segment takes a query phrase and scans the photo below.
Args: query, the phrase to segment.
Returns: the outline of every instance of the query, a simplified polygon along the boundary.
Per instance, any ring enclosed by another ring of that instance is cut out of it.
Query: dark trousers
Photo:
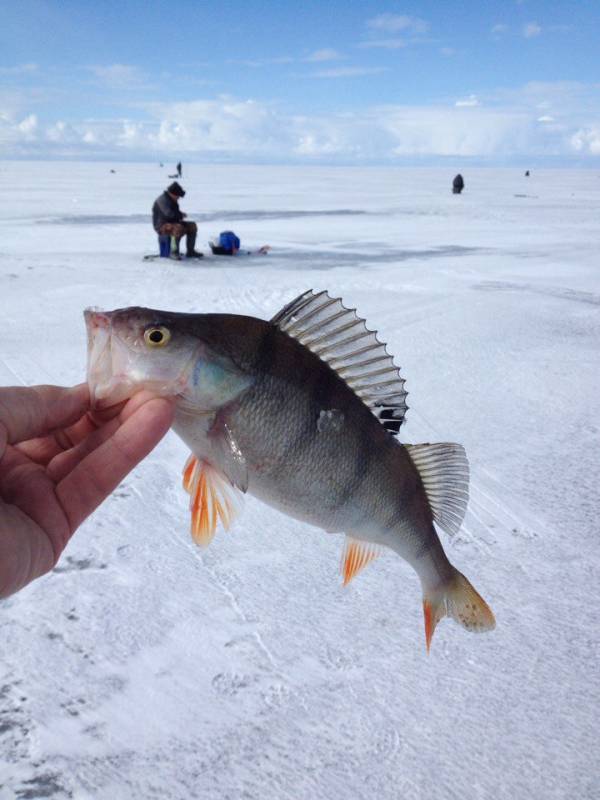
[[[187,253],[193,253],[195,250],[195,245],[197,233],[197,227],[196,223],[183,221],[178,223],[166,223],[161,226],[159,230],[159,235],[167,235],[175,237],[177,244],[177,251],[179,248],[180,239],[184,236],[186,237],[186,249]]]

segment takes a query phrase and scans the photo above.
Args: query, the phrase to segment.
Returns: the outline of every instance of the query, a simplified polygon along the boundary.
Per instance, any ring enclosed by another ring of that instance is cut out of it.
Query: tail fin
[[[445,585],[432,591],[424,591],[423,603],[427,651],[429,652],[432,637],[438,622],[445,616],[449,616],[468,630],[474,632],[484,632],[495,628],[495,619],[492,611],[465,576],[453,568],[455,573]]]

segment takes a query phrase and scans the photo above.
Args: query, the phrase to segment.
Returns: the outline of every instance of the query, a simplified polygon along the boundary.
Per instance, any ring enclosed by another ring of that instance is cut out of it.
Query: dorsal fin
[[[469,467],[465,451],[461,445],[449,443],[404,445],[421,477],[435,521],[451,536],[458,531],[462,523],[468,503]]]
[[[317,293],[309,290],[296,298],[271,319],[272,323],[307,347],[329,365],[364,402],[390,433],[397,434],[407,411],[405,383],[385,344],[379,341],[376,332],[368,329],[364,320],[356,315],[356,309],[347,309],[339,298],[333,298],[325,291]]]

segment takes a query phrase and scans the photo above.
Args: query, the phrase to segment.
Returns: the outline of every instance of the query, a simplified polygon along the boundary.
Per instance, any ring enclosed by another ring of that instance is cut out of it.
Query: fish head
[[[196,315],[178,314],[137,307],[132,307],[108,312],[90,308],[84,312],[88,341],[87,377],[93,408],[105,408],[127,399],[142,389],[147,389],[159,396],[174,396],[188,411],[202,413],[213,411],[229,402],[249,385],[250,379],[241,373],[227,358],[214,352],[193,329],[189,319]]]

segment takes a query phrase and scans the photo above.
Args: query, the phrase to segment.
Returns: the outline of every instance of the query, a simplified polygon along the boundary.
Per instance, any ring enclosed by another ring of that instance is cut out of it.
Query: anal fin
[[[356,575],[366,566],[380,554],[381,549],[378,545],[368,542],[357,540],[347,535],[341,563],[341,571],[343,579],[343,585],[346,586],[352,579]]]
[[[198,460],[195,456],[191,455],[186,462],[183,473],[183,486],[190,495],[191,525],[191,535],[195,542],[202,547],[208,546],[214,536],[219,521],[227,531],[239,510],[241,494],[220,471],[207,462]]]

